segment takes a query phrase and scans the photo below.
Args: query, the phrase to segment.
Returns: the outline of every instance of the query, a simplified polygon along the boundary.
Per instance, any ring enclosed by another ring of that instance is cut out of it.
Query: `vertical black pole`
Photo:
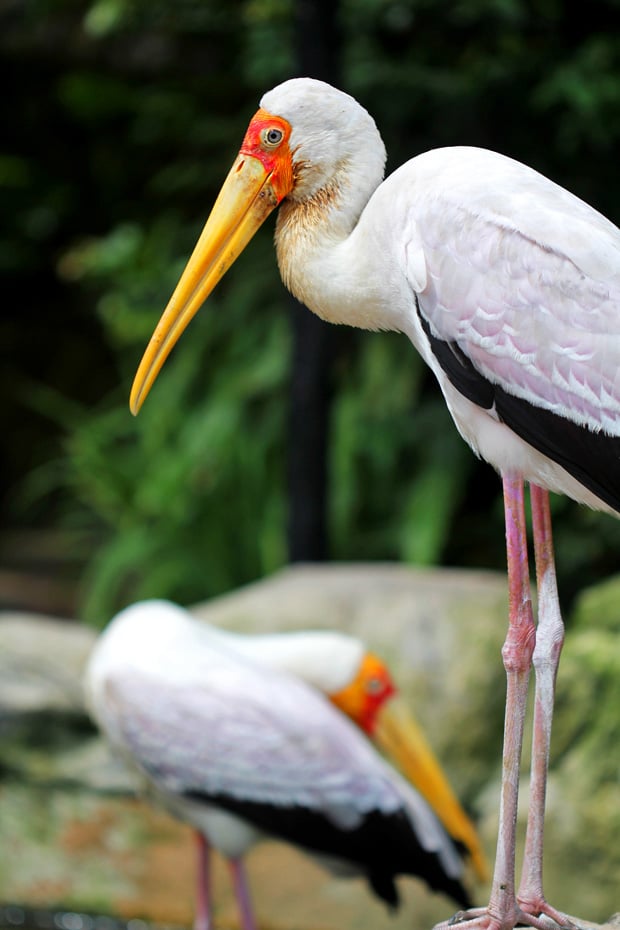
[[[289,439],[289,503],[288,548],[290,561],[319,561],[328,557],[328,547],[326,519],[328,491],[327,446],[331,387],[331,370],[336,336],[335,328],[321,321],[295,300],[291,299],[291,314],[293,338]],[[337,0],[295,0],[296,71],[298,75],[316,78],[335,84],[339,84],[338,57]]]

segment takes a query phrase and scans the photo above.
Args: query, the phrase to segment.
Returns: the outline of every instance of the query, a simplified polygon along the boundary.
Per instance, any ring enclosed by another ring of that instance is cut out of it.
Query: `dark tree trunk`
[[[289,506],[288,547],[290,561],[317,561],[327,559],[328,547],[326,519],[328,490],[327,445],[331,391],[331,373],[336,337],[335,328],[317,318],[291,297],[291,312],[293,339],[289,441]],[[296,58],[298,75],[317,78],[337,85],[339,81],[338,54],[337,0],[296,0],[295,12]]]

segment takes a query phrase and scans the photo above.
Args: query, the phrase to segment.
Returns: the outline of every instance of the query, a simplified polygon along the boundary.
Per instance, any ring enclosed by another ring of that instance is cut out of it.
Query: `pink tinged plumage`
[[[440,338],[457,342],[483,376],[521,398],[586,425],[617,432],[620,425],[620,396],[617,383],[618,336],[614,336],[613,319],[620,300],[620,280],[614,292],[587,279],[571,261],[518,234],[499,231],[494,225],[485,222],[480,230],[474,227],[457,241],[459,248],[439,242],[425,253],[431,270],[431,286],[419,296],[421,309]],[[450,217],[440,227],[450,243]],[[474,243],[471,257],[467,250],[467,242]],[[487,238],[488,249],[480,248]]]

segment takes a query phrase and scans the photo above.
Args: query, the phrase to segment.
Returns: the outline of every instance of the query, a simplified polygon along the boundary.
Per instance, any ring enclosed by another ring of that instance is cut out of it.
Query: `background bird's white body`
[[[111,741],[148,782],[148,790],[173,813],[207,835],[212,844],[230,858],[237,858],[266,833],[246,818],[224,809],[220,799],[280,809],[293,808],[314,812],[341,830],[356,830],[371,811],[389,815],[404,809],[424,850],[437,855],[446,873],[456,879],[462,872],[461,860],[430,808],[407,782],[380,758],[357,728],[314,688],[339,689],[352,675],[364,651],[360,641],[335,633],[307,633],[253,637],[224,633],[195,620],[185,611],[166,602],[144,602],[120,613],[99,639],[89,663],[86,680],[87,700],[93,716]],[[349,861],[316,856],[341,871],[356,871]],[[297,677],[305,670],[314,687]]]

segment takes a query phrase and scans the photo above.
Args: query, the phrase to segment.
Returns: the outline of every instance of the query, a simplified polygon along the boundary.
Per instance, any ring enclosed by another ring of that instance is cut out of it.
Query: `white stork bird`
[[[577,501],[614,514],[620,510],[620,230],[594,209],[533,170],[501,154],[466,146],[427,151],[407,162],[382,183],[386,151],[373,119],[353,98],[319,81],[295,78],[265,94],[197,246],[146,351],[134,383],[131,406],[136,413],[176,339],[268,214],[281,203],[276,229],[277,258],[284,283],[310,309],[329,322],[405,332],[435,374],[457,428],[476,453],[495,466],[502,478],[505,507],[510,607],[508,633],[503,651],[507,689],[499,833],[489,906],[465,915],[472,927],[511,930],[518,922],[543,929],[546,917],[568,926],[570,919],[547,903],[543,893],[542,864],[545,791],[556,674],[564,634],[556,586],[548,491],[561,492]],[[515,825],[526,694],[531,663],[536,672],[532,775],[524,865],[518,893],[515,882]],[[524,508],[524,482],[530,483],[538,599],[537,626],[532,615]]]
[[[467,902],[461,854],[466,850],[479,877],[485,879],[486,861],[474,827],[459,804],[419,728],[397,697],[387,667],[356,638],[324,631],[253,636],[228,633],[196,620],[185,610],[167,601],[138,602],[117,615],[98,639],[88,664],[84,682],[88,707],[104,734],[144,780],[148,792],[174,815],[194,826],[198,836],[196,930],[212,928],[207,858],[210,845],[230,859],[234,887],[244,930],[256,928],[241,856],[265,835],[277,836],[301,848],[337,874],[365,875],[375,893],[393,907],[399,903],[394,878],[400,874],[418,875],[462,904]],[[380,757],[360,730],[389,751],[430,802]]]

